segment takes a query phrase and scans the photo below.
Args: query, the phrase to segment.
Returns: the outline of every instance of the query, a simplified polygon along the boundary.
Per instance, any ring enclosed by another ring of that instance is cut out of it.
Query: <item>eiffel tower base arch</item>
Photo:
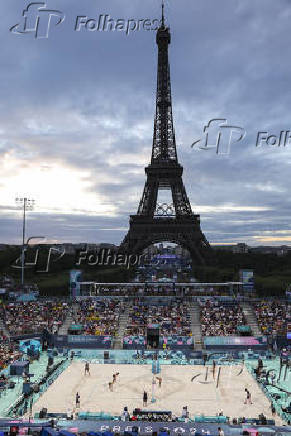
[[[135,215],[130,217],[130,228],[120,247],[120,251],[130,254],[141,254],[144,249],[153,244],[164,241],[175,243],[188,250],[194,262],[199,265],[205,265],[210,249],[209,244],[200,228],[200,224],[194,216],[175,219],[171,218],[152,219]]]

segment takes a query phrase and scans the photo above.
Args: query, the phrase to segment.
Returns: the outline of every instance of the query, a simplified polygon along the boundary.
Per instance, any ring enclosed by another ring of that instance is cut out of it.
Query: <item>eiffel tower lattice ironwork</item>
[[[200,216],[193,213],[182,179],[183,167],[178,163],[175,134],[173,123],[171,90],[170,71],[168,56],[168,47],[171,41],[170,29],[164,24],[164,11],[163,11],[161,25],[157,31],[156,40],[158,47],[158,70],[157,79],[156,112],[154,123],[154,130],[151,163],[145,169],[147,178],[137,214],[130,216],[130,228],[120,247],[123,250],[132,253],[140,253],[151,244],[163,241],[174,242],[189,250],[193,259],[200,264],[205,264],[205,254],[211,249],[200,227]],[[171,190],[173,206],[157,204],[159,190]]]

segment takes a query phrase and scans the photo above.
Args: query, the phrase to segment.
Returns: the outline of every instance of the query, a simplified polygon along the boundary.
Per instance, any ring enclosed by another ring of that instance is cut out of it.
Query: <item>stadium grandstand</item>
[[[67,436],[79,434],[102,435],[106,436],[155,434],[216,435],[222,431],[225,435],[254,434],[286,434],[291,431],[291,389],[290,328],[291,300],[266,299],[262,300],[243,292],[242,283],[193,283],[177,284],[173,282],[104,284],[106,283],[80,283],[79,290],[74,289],[70,298],[33,299],[21,302],[7,298],[2,300],[0,309],[0,432]]]

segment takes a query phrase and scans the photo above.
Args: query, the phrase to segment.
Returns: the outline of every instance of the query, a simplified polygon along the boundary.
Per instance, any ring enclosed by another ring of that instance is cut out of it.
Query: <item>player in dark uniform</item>
[[[76,408],[79,407],[80,407],[80,396],[78,392],[76,394],[76,399],[75,400],[76,404]]]
[[[90,367],[89,362],[86,362],[85,364],[84,375],[89,374],[90,376]]]
[[[147,392],[145,391],[144,390],[143,397],[143,406],[147,407],[145,406],[147,406],[148,396]]]

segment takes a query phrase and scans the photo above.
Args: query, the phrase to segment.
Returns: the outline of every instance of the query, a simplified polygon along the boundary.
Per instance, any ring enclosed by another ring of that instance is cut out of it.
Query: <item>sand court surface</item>
[[[215,377],[213,377],[212,364],[208,367],[184,365],[161,365],[161,374],[152,375],[152,365],[141,365],[90,364],[90,375],[84,375],[85,362],[79,361],[73,361],[70,365],[38,400],[33,407],[33,413],[38,412],[44,407],[50,412],[68,412],[73,410],[88,412],[107,412],[113,415],[120,415],[126,405],[131,413],[135,407],[151,410],[170,410],[176,415],[181,416],[183,406],[187,406],[191,416],[201,414],[212,416],[218,414],[222,409],[224,415],[231,417],[256,417],[263,412],[268,418],[272,418],[269,400],[264,395],[255,381],[244,366],[222,366],[220,376],[218,388],[216,388],[219,366],[216,367]],[[244,404],[245,396],[245,387],[251,392],[253,404]],[[111,393],[108,383],[112,381],[114,373],[120,373]],[[148,402],[147,407],[143,407],[143,391],[148,392]],[[75,397],[78,391],[80,398],[80,407],[76,409]],[[151,402],[152,397],[153,377],[155,378],[154,391],[153,396],[156,402]],[[162,377],[162,384],[160,388],[156,377]],[[282,420],[276,416],[276,424],[281,424]]]

